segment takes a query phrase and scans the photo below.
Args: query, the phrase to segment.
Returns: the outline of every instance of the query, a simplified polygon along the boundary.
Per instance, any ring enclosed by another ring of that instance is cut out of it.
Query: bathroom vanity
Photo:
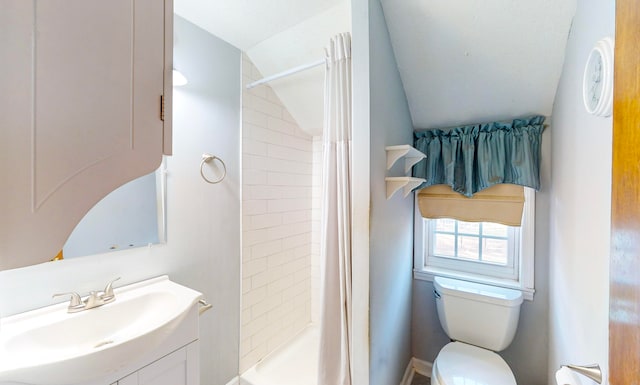
[[[199,385],[199,313],[208,307],[200,308],[201,293],[170,281],[166,275],[115,289],[115,300],[97,307],[78,310],[73,303],[62,303],[0,319],[0,385],[30,384],[35,385],[138,385]],[[84,298],[83,303],[90,303]]]
[[[199,385],[199,378],[198,353],[199,349],[198,342],[196,341],[167,355],[131,374],[119,380],[112,385]]]

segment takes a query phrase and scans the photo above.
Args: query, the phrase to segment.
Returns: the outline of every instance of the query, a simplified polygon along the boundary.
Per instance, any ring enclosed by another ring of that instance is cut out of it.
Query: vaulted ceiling
[[[576,8],[576,0],[381,0],[397,63],[409,105],[414,128],[437,128],[466,123],[478,123],[512,118],[532,114],[551,115],[553,103],[564,60],[564,53],[572,19]]]
[[[396,60],[407,98],[415,128],[447,127],[459,124],[501,120],[532,114],[550,115],[564,59],[564,52],[577,0],[381,0]],[[265,76],[320,59],[330,36],[350,30],[350,0],[175,0],[176,13],[246,52],[256,66]],[[302,128],[312,134],[321,133],[323,110],[323,71],[318,68],[270,84]]]

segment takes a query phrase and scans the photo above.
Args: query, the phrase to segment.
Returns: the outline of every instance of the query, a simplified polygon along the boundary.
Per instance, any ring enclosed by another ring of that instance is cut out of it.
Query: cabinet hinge
[[[161,95],[160,98],[160,102],[161,106],[160,111],[160,120],[164,121],[165,119],[165,100],[164,95]]]

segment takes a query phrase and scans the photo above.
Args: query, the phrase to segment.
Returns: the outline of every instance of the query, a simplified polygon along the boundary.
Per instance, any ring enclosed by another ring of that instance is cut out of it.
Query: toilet
[[[462,384],[485,385],[516,385],[515,377],[507,364],[496,352],[503,350],[512,342],[516,331],[523,297],[521,291],[435,276],[434,285],[438,317],[445,332],[453,341],[442,348],[433,364],[431,385],[457,385]]]

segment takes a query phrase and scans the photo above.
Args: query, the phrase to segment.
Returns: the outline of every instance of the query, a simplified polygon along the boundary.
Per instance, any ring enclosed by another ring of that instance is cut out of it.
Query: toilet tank
[[[447,335],[452,339],[495,351],[504,350],[512,342],[517,328],[521,304],[523,299],[521,291],[441,277],[434,277],[434,284],[437,309],[439,320]]]

